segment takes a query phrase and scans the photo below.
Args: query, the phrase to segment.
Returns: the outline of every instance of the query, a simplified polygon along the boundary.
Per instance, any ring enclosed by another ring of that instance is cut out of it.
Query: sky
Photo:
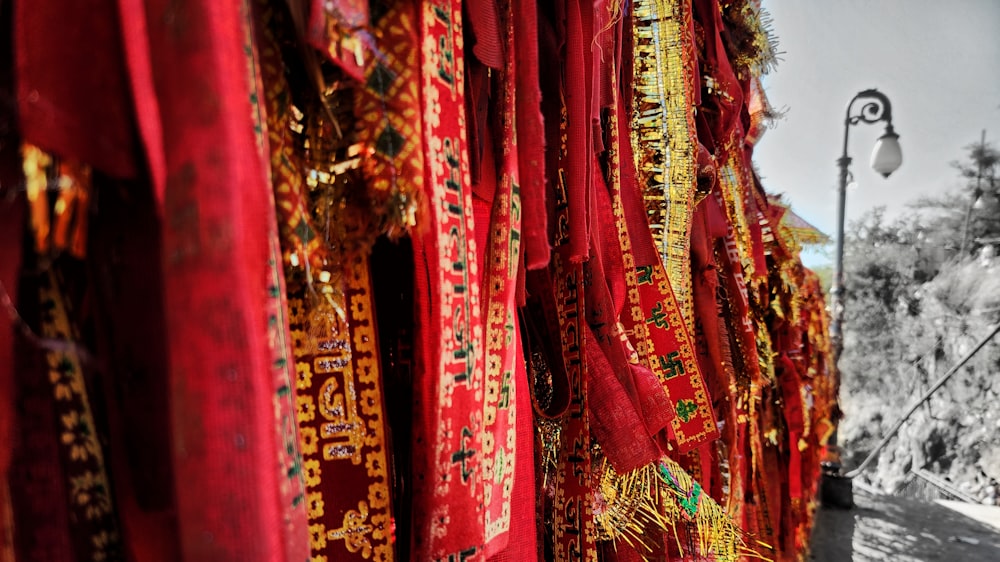
[[[763,7],[770,13],[781,54],[777,68],[763,79],[770,105],[786,114],[755,146],[754,159],[767,192],[784,194],[796,213],[832,237],[836,232],[837,159],[841,153],[847,104],[860,91],[876,87],[891,100],[894,127],[904,154],[901,168],[885,180],[868,166],[873,146],[884,131],[884,123],[851,126],[848,153],[854,159],[850,169],[857,184],[847,191],[847,222],[857,219],[875,206],[885,206],[889,219],[907,212],[906,204],[923,195],[934,195],[956,190],[963,183],[950,163],[965,158],[966,146],[978,142],[985,128],[987,141],[1000,148],[1000,0],[763,0]],[[826,251],[803,253],[804,264],[814,267],[832,263],[832,246]]]

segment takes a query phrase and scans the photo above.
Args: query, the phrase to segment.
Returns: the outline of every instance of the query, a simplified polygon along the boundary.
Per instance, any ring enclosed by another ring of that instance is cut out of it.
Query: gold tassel
[[[725,562],[734,562],[746,558],[772,560],[757,550],[773,550],[772,546],[751,538],[726,514],[725,509],[709,496],[694,479],[675,462],[664,456],[659,462],[619,475],[596,447],[593,453],[596,481],[592,502],[598,541],[612,541],[616,549],[618,541],[629,546],[645,560],[660,546],[653,538],[656,533],[666,533],[672,536],[681,555],[695,555]],[[691,552],[686,552],[682,539],[686,536]]]

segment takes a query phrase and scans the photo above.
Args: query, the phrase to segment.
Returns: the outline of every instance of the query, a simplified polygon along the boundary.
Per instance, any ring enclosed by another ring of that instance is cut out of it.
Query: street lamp
[[[887,97],[876,89],[869,89],[858,93],[848,105],[844,125],[843,154],[837,161],[839,169],[838,209],[835,266],[831,294],[832,319],[830,329],[834,355],[834,365],[838,364],[843,345],[842,327],[844,307],[843,300],[843,253],[846,193],[850,166],[852,159],[848,155],[848,134],[851,126],[862,122],[869,123],[886,122],[885,132],[878,140],[873,150],[871,158],[871,167],[886,178],[901,166],[902,158],[898,137],[892,126],[891,104]],[[851,113],[859,99],[865,102],[856,114]],[[836,386],[839,390],[839,373]]]
[[[887,97],[876,89],[860,91],[848,104],[844,126],[843,153],[837,161],[839,168],[838,210],[835,265],[831,294],[832,315],[830,329],[835,372],[834,391],[839,403],[840,374],[838,365],[843,347],[843,334],[842,329],[844,308],[843,263],[846,192],[852,159],[848,154],[848,136],[850,127],[862,122],[871,124],[886,121],[885,131],[874,147],[870,163],[873,169],[886,178],[898,168],[903,161],[897,135],[892,126],[891,104]],[[848,508],[853,504],[850,481],[839,476],[840,467],[838,454],[837,461],[824,467],[823,503]],[[836,451],[837,441],[837,420],[834,420],[834,430],[828,441],[828,450]],[[864,102],[856,113],[852,112],[859,99]]]

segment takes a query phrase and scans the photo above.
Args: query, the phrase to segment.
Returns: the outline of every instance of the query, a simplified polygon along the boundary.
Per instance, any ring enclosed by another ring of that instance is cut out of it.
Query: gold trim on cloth
[[[687,452],[702,443],[719,437],[711,400],[708,394],[701,368],[695,357],[694,342],[667,274],[662,263],[636,264],[622,197],[619,146],[619,112],[613,111],[608,118],[612,146],[608,152],[612,206],[622,253],[630,317],[625,319],[637,357],[649,367],[661,382],[675,410],[675,416],[672,422],[674,437],[681,452]],[[686,318],[694,318],[690,313]]]
[[[596,530],[591,498],[593,482],[591,454],[591,435],[589,421],[587,391],[587,368],[583,331],[587,329],[584,302],[584,276],[582,263],[572,263],[568,258],[570,242],[567,229],[558,228],[555,237],[555,246],[550,267],[553,276],[552,285],[558,318],[560,348],[569,384],[570,403],[561,420],[561,429],[557,432],[559,450],[553,490],[552,511],[553,554],[555,562],[597,562]],[[557,224],[569,224],[569,208],[564,174],[560,172],[560,182],[556,185],[554,203]],[[561,159],[566,159],[566,111],[563,103]]]
[[[71,528],[90,539],[85,550],[77,551],[83,558],[97,561],[119,559],[122,547],[112,490],[83,371],[79,352],[70,344],[64,348],[53,348],[45,353],[49,380],[52,385],[64,474],[67,489]],[[51,271],[42,277],[39,292],[42,313],[41,336],[54,342],[71,342],[79,339],[68,315],[68,306],[56,274]]]
[[[727,222],[737,242],[736,247],[748,288],[755,290],[761,280],[761,276],[766,276],[766,272],[755,272],[755,263],[751,253],[754,246],[751,236],[750,221],[757,218],[747,216],[747,199],[753,186],[753,180],[749,176],[752,172],[736,144],[736,140],[731,140],[724,149],[725,157],[723,165],[719,169],[719,186],[724,210],[727,216]]]
[[[376,345],[376,330],[367,259],[356,257],[347,265],[343,280],[343,291],[328,296],[340,306],[312,305],[305,285],[290,291],[289,298],[291,330],[297,373],[298,422],[306,488],[306,503],[313,560],[363,560],[390,561],[394,558],[389,476],[381,373]]]
[[[660,559],[647,557],[669,552],[670,548],[661,540],[673,540],[682,559],[707,559],[732,562],[749,558],[770,560],[754,548],[770,551],[770,546],[749,536],[701,486],[698,482],[677,463],[665,456],[657,462],[623,474],[617,473],[597,449],[593,453],[595,471],[594,514],[599,541],[614,541],[616,549],[626,544],[645,560]]]
[[[697,147],[694,118],[695,80],[691,8],[688,0],[638,0],[634,6],[634,97],[632,121],[632,142],[639,182],[642,187],[652,232],[689,330],[693,330],[693,303],[691,297],[690,240],[691,219],[697,183],[696,173]]]
[[[395,559],[387,430],[367,248],[371,213],[359,172],[358,147],[350,136],[341,135],[355,121],[343,101],[351,99],[354,93],[343,84],[323,92],[324,99],[304,99],[305,112],[294,106],[281,55],[278,35],[284,22],[273,12],[266,10],[260,51],[272,176],[286,276],[290,346],[294,361],[294,387],[284,396],[279,388],[277,399],[293,399],[295,412],[289,434],[297,425],[300,462],[311,562],[363,560],[388,561]],[[280,278],[276,269],[273,290],[281,294]],[[389,158],[397,154],[395,140],[389,144]],[[284,334],[272,324],[272,337],[280,339]],[[283,324],[280,313],[269,320]],[[271,253],[277,267],[277,248]],[[387,165],[381,160],[374,167]]]

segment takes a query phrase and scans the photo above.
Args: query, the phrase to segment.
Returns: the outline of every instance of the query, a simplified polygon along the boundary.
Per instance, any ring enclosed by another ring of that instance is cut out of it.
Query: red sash
[[[273,230],[273,207],[262,160],[254,142],[245,41],[245,14],[236,4],[223,7],[190,1],[169,4],[158,0],[147,4],[149,61],[157,105],[138,117],[151,162],[166,162],[165,183],[156,187],[162,198],[166,329],[171,368],[170,403],[172,408],[177,507],[183,557],[258,560],[301,559],[305,554],[303,542],[287,541],[284,533],[274,533],[274,521],[283,521],[285,512],[275,454],[281,449],[274,426],[275,394],[266,313],[269,268],[269,237]],[[158,120],[162,127],[162,153],[156,154],[155,129],[141,126]],[[149,87],[141,73],[131,72],[135,88]]]
[[[518,449],[516,438],[519,416],[530,416],[530,410],[519,412],[518,405],[522,403],[523,385],[517,375],[518,364],[523,367],[516,298],[517,281],[524,267],[521,233],[522,221],[522,201],[518,175],[519,165],[515,126],[516,114],[515,77],[518,71],[512,42],[513,24],[509,5],[498,18],[506,44],[504,65],[499,74],[500,95],[494,103],[498,118],[494,120],[495,137],[489,133],[484,136],[481,182],[475,189],[474,207],[476,211],[478,259],[484,268],[481,289],[485,347],[485,398],[483,408],[483,441],[480,461],[483,489],[485,556],[490,557],[505,548],[513,510],[521,511],[524,506],[513,506],[511,502],[515,479],[515,460],[529,452]],[[495,151],[494,138],[501,142]]]
[[[426,3],[418,14],[422,49],[418,49],[423,108],[413,119],[423,119],[422,150],[429,158],[421,175],[426,206],[422,224],[414,234],[415,288],[416,315],[415,322],[414,390],[412,559],[422,560],[481,557],[485,540],[483,495],[486,483],[483,478],[484,418],[483,338],[480,302],[480,266],[477,258],[465,123],[465,72],[461,10],[457,2],[448,2],[442,10]]]
[[[537,0],[516,0],[512,2],[514,51],[518,67],[514,73],[516,84],[516,120],[519,172],[523,212],[523,243],[526,268],[530,270],[547,267],[551,252],[547,230],[547,197],[545,181],[545,130],[541,110],[542,97],[539,82],[543,78],[539,73],[539,45],[537,11]]]

